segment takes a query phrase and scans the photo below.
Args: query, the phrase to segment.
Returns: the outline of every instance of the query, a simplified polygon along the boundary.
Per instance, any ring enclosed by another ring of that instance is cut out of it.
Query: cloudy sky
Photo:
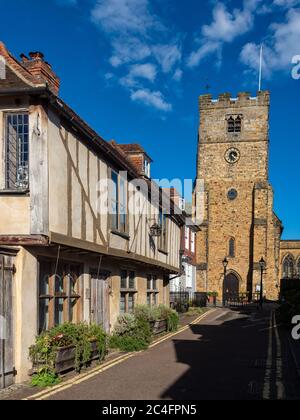
[[[263,88],[272,91],[270,176],[276,195],[275,208],[286,227],[285,237],[300,238],[299,161],[300,152],[298,123],[299,117],[300,80],[292,79],[293,57],[300,55],[300,0],[226,0],[222,1],[206,0],[41,0],[0,0],[1,15],[0,38],[14,54],[36,50],[42,50],[61,78],[61,96],[107,140],[114,138],[118,142],[140,142],[154,159],[152,175],[157,178],[195,178],[198,113],[198,96],[208,91],[215,96],[223,92],[231,92],[234,98],[239,91],[250,91],[254,97],[258,87],[259,45],[264,44],[263,71]]]

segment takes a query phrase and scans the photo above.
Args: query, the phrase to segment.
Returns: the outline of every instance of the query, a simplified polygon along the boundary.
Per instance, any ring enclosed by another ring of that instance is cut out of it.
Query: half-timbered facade
[[[111,330],[119,314],[132,311],[136,304],[169,304],[169,274],[178,274],[181,268],[180,255],[180,233],[184,220],[173,202],[169,211],[165,211],[163,192],[154,186],[149,177],[151,160],[141,147],[132,154],[133,147],[121,147],[115,142],[107,142],[94,131],[66,104],[59,97],[59,80],[41,53],[30,53],[29,57],[22,55],[20,62],[10,54],[4,45],[0,43],[0,54],[5,63],[5,76],[0,79],[0,241],[2,260],[9,260],[9,267],[0,262],[2,273],[10,272],[11,281],[10,306],[6,314],[13,339],[9,347],[9,375],[17,374],[17,381],[25,380],[29,368],[28,349],[38,333],[65,322],[95,322],[103,325],[107,331]]]

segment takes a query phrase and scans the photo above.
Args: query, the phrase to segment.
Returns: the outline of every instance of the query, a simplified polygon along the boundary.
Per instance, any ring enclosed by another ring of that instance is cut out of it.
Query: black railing
[[[206,293],[201,293],[195,292],[197,293],[186,291],[179,291],[175,292],[170,292],[170,306],[178,312],[183,313],[188,311],[190,307],[203,307],[207,306],[208,299]]]

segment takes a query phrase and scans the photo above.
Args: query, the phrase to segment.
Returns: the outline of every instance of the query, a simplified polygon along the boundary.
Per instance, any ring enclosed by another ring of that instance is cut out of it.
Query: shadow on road
[[[199,337],[195,340],[173,340],[178,362],[190,366],[185,374],[160,396],[164,399],[183,400],[223,400],[300,399],[300,384],[285,339],[274,326],[276,321],[272,315],[272,306],[259,313],[253,308],[237,309],[225,312],[214,321],[199,325],[194,325],[190,327],[194,335]]]

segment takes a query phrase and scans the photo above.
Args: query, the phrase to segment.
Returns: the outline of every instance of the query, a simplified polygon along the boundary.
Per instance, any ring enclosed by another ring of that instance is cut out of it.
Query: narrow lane
[[[238,311],[218,309],[199,324],[193,325],[187,330],[155,347],[133,357],[84,382],[50,396],[49,399],[82,400],[243,400],[270,399],[299,399],[300,384],[293,367],[287,346],[281,344],[280,337],[276,328],[270,307],[266,307],[262,313],[253,310]]]

